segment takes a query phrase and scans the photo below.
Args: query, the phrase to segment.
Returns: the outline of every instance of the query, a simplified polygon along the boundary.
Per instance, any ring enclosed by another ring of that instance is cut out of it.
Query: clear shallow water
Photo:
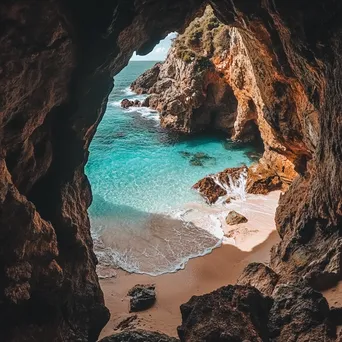
[[[89,210],[93,234],[97,241],[98,256],[103,264],[119,266],[131,272],[139,272],[151,274],[158,274],[173,271],[182,267],[189,258],[207,253],[220,244],[221,237],[219,232],[213,235],[204,230],[182,222],[177,214],[181,212],[188,202],[201,202],[202,198],[190,187],[205,175],[243,164],[251,164],[246,152],[253,152],[253,147],[232,144],[217,134],[192,137],[187,137],[168,132],[159,127],[158,113],[145,108],[132,108],[125,110],[120,107],[120,103],[123,98],[136,99],[144,98],[131,92],[128,87],[139,75],[152,66],[154,62],[131,62],[115,79],[115,87],[109,98],[107,110],[90,147],[90,156],[86,171],[92,186],[94,200]],[[173,218],[164,217],[172,212]],[[214,218],[212,224],[216,224]]]

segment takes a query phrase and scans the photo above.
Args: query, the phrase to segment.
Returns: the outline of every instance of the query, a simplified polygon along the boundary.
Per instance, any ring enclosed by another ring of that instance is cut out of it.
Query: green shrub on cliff
[[[200,57],[206,57],[207,60],[217,53],[223,52],[224,46],[227,46],[227,38],[228,30],[227,26],[220,22],[214,14],[212,8],[208,5],[202,17],[197,18],[192,22],[190,24],[183,34],[180,35],[175,39],[174,44],[177,52],[177,56],[185,62],[189,63]],[[205,65],[201,62],[203,66]]]

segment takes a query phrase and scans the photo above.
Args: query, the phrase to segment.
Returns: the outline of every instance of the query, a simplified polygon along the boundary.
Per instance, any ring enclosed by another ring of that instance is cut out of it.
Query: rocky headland
[[[267,167],[283,181],[291,184],[280,200],[276,215],[276,226],[281,240],[271,251],[270,267],[276,275],[268,278],[267,296],[257,289],[261,271],[250,270],[252,287],[239,285],[224,287],[210,294],[191,299],[182,309],[183,321],[179,329],[180,341],[336,341],[336,320],[331,320],[331,309],[319,291],[333,287],[342,279],[342,90],[342,3],[336,0],[290,1],[239,1],[209,0],[216,15],[227,26],[224,30],[224,50],[205,57],[201,29],[190,44],[198,45],[196,57],[185,53],[178,61],[180,69],[166,71],[168,85],[159,85],[163,89],[172,89],[173,84],[189,70],[199,71],[197,93],[186,92],[187,86],[170,103],[151,98],[151,105],[161,111],[164,126],[191,133],[215,126],[231,135],[232,139],[243,140],[249,131],[259,132],[265,151],[258,167]],[[0,336],[5,341],[96,341],[109,316],[95,270],[97,261],[94,253],[87,210],[92,200],[90,185],[84,171],[89,152],[88,148],[106,108],[108,97],[113,87],[113,78],[128,62],[133,53],[146,54],[170,32],[183,31],[193,19],[202,15],[207,2],[200,0],[147,1],[143,0],[95,2],[65,1],[13,0],[0,3],[1,32],[0,37],[0,90]],[[111,338],[115,340],[173,340],[159,334],[138,331]],[[276,277],[280,279],[272,292],[271,286]]]
[[[272,110],[273,103],[268,107],[261,94],[264,90],[257,83],[254,68],[242,36],[238,28],[233,28],[220,22],[214,14],[212,8],[208,5],[202,17],[197,18],[186,28],[185,32],[176,38],[165,62],[157,64],[143,74],[131,85],[131,89],[139,94],[149,94],[147,99],[142,105],[160,111],[161,125],[165,128],[190,134],[206,131],[223,131],[230,140],[238,142],[252,142],[263,145],[264,153],[259,162],[248,170],[248,192],[253,193],[265,194],[270,191],[281,189],[285,190],[297,175],[295,168],[295,159],[299,156],[292,154],[282,139],[278,138],[265,118],[268,110]],[[275,89],[268,89],[268,93],[273,93]],[[206,192],[215,191],[207,188]],[[200,187],[196,183],[195,188]],[[294,111],[293,116],[297,115]]]

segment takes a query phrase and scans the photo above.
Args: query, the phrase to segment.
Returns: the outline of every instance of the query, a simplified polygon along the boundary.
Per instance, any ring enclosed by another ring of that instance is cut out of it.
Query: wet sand
[[[250,252],[242,251],[233,245],[225,245],[204,256],[190,260],[184,269],[172,274],[166,274],[155,277],[145,275],[131,274],[118,269],[116,278],[100,280],[105,297],[105,302],[111,313],[111,319],[101,333],[101,338],[117,332],[116,326],[125,319],[135,314],[129,314],[129,298],[127,294],[128,290],[137,284],[156,284],[157,302],[151,309],[137,314],[137,318],[133,322],[133,327],[162,332],[172,336],[177,336],[177,326],[181,324],[180,305],[188,301],[194,295],[205,294],[225,285],[234,284],[246,265],[251,262],[269,262],[269,252],[272,246],[280,240],[277,233],[273,231],[264,242],[255,247]]]

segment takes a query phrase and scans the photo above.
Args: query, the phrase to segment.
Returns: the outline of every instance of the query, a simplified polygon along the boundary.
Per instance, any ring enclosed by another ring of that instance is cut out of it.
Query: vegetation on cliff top
[[[208,5],[202,17],[196,18],[188,27],[183,34],[180,35],[175,39],[174,44],[177,53],[177,57],[188,63],[192,62],[196,59],[200,61],[200,64],[206,67],[210,65],[210,59],[215,55],[222,53],[224,49],[228,46],[229,38],[229,31],[228,26],[220,22],[214,14],[213,9]]]

